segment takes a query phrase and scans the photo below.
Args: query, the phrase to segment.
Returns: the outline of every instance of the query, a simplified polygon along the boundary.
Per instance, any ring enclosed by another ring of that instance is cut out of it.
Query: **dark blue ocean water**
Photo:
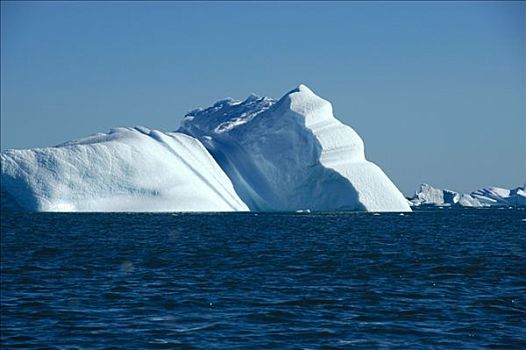
[[[526,348],[526,209],[474,210],[450,210],[415,211],[407,215],[355,213],[299,214],[38,214],[2,213],[1,234],[1,342],[4,349],[17,347],[98,348],[311,349],[428,348],[432,349]]]

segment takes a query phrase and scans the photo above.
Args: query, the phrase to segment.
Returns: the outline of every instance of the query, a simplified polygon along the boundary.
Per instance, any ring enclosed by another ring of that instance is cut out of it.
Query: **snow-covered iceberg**
[[[410,200],[410,206],[445,206],[468,207],[515,206],[526,205],[526,193],[525,186],[512,189],[507,189],[496,187],[489,187],[477,190],[469,194],[461,194],[451,190],[435,188],[427,184],[422,184],[419,189]]]
[[[166,133],[141,127],[113,129],[109,134],[100,134],[48,148],[24,150],[9,150],[1,153],[2,171],[2,190],[8,193],[25,209],[41,211],[225,211],[258,210],[269,211],[326,210],[411,211],[410,207],[402,194],[379,167],[365,159],[363,141],[355,131],[334,118],[331,104],[316,95],[303,84],[278,100],[252,95],[244,101],[229,99],[221,101],[209,108],[194,110],[185,117],[178,132]]]
[[[419,189],[415,194],[410,201],[413,206],[425,205],[448,206],[458,203],[461,197],[459,193],[450,190],[444,189],[446,190],[435,188],[427,184],[422,184]]]
[[[83,139],[71,141],[55,147],[25,150],[7,150],[1,154],[2,170],[2,187],[24,208],[36,211],[205,211],[239,211],[248,209],[235,192],[229,179],[198,140],[180,133],[165,133],[141,127],[112,129],[108,134],[97,134]]]
[[[486,206],[526,206],[526,184],[521,187],[518,187],[514,189],[507,189],[496,187],[489,187],[474,191],[470,195]]]
[[[259,98],[253,95],[244,101],[224,100],[207,109],[191,111],[184,119],[179,131],[196,137],[204,144],[233,182],[236,191],[249,207],[256,210],[281,210],[288,211],[301,209],[324,210],[406,211],[411,210],[402,194],[379,167],[365,159],[363,141],[353,129],[343,124],[333,116],[331,104],[316,95],[303,84],[277,101],[266,97]]]

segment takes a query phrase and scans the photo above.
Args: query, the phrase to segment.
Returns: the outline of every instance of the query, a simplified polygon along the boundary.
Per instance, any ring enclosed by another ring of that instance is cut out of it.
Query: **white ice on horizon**
[[[332,210],[411,211],[405,198],[379,167],[365,159],[363,141],[353,129],[337,120],[333,115],[331,104],[316,95],[303,84],[279,100],[253,95],[243,101],[228,99],[220,101],[209,108],[193,110],[185,117],[178,132],[166,133],[141,127],[131,128],[117,128],[106,134],[100,133],[84,139],[71,141],[55,147],[24,150],[8,150],[1,153],[2,171],[2,189],[6,191],[24,208],[37,211],[183,211],[304,210],[323,211]]]
[[[461,194],[454,191],[435,188],[427,184],[422,184],[419,189],[411,199],[409,203],[413,206],[449,206],[472,207],[481,208],[481,207],[526,205],[526,194],[525,187],[519,187],[511,190],[497,187],[489,187],[477,190],[469,194]]]

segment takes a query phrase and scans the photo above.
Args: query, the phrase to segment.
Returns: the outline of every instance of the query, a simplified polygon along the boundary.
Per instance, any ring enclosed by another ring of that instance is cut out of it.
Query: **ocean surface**
[[[1,218],[1,349],[15,348],[232,349],[470,349],[486,348],[526,349],[526,210],[520,209],[449,209],[421,210],[407,214],[337,213],[311,214],[270,213],[196,214],[68,214],[3,212]]]

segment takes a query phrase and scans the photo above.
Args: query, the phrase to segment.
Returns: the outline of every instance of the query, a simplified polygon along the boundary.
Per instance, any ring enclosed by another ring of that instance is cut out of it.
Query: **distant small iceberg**
[[[438,207],[471,207],[475,208],[494,207],[507,207],[526,206],[526,184],[521,187],[510,189],[495,187],[488,187],[474,191],[469,194],[462,194],[451,190],[436,188],[428,184],[422,184],[413,197],[409,198],[409,204],[413,207],[425,206]]]

